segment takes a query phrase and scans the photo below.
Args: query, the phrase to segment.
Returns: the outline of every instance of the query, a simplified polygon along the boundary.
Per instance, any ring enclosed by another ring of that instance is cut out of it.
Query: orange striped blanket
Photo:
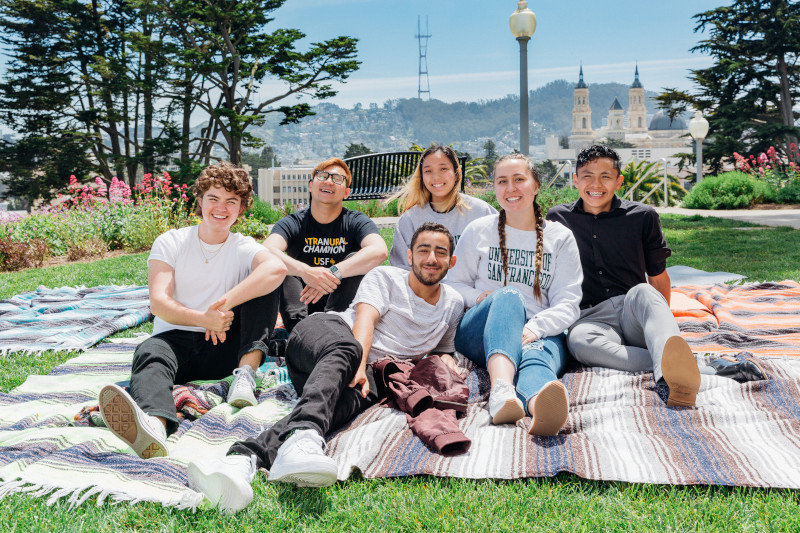
[[[800,356],[800,283],[793,281],[754,283],[736,286],[718,285],[704,287],[691,285],[673,288],[671,306],[683,336],[695,352],[737,353],[743,351],[763,356]]]

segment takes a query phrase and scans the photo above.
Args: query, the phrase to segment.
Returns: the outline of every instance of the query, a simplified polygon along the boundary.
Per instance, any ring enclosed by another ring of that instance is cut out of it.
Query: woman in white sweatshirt
[[[528,414],[533,418],[529,433],[549,437],[557,434],[569,416],[566,389],[558,379],[563,372],[567,357],[564,331],[578,318],[581,295],[582,271],[578,249],[572,233],[560,223],[545,221],[536,199],[541,185],[533,160],[521,154],[510,154],[497,159],[494,171],[494,190],[501,209],[499,214],[486,216],[470,223],[464,231],[455,251],[457,261],[446,281],[460,292],[469,308],[459,324],[455,342],[457,350],[477,364],[488,369],[491,385],[488,410],[494,424],[514,423]]]
[[[451,233],[457,243],[464,228],[472,221],[483,216],[496,213],[495,209],[483,200],[460,193],[462,176],[457,154],[449,146],[433,145],[421,155],[416,169],[402,190],[391,198],[398,198],[401,215],[395,228],[394,238],[389,260],[391,265],[410,270],[407,253],[411,239],[416,229],[426,222],[434,222],[444,225]]]

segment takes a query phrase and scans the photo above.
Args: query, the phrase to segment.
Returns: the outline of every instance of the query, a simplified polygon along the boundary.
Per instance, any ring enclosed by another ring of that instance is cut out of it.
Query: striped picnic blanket
[[[48,505],[65,498],[72,506],[88,501],[152,501],[179,508],[197,508],[204,496],[188,488],[186,469],[189,459],[222,456],[234,442],[259,433],[289,412],[297,400],[285,369],[269,368],[260,384],[263,389],[258,406],[237,411],[225,403],[215,406],[198,420],[183,419],[178,431],[168,439],[170,457],[148,460],[141,459],[107,429],[87,424],[86,412],[96,405],[99,390],[108,383],[125,381],[130,378],[132,356],[135,344],[106,343],[58,366],[48,376],[30,376],[23,385],[6,394],[0,393],[0,498],[8,494],[25,492],[34,496],[48,498]],[[220,382],[196,385],[211,390],[219,388]],[[176,400],[183,403],[187,396],[185,391],[177,391]],[[220,393],[227,393],[228,379]]]
[[[149,297],[147,286],[100,286],[91,288],[78,288],[64,287],[53,289],[39,287],[36,291],[28,292],[0,301],[0,356],[13,352],[38,353],[49,350],[60,351],[77,351],[84,350],[115,333],[145,322],[149,316]]]
[[[673,307],[682,335],[696,352],[736,353],[742,351],[749,351],[761,356],[800,356],[800,283],[793,281],[784,281],[731,286],[719,284],[710,287],[688,286],[673,288],[673,292],[686,297],[696,305],[684,305],[678,310]]]
[[[570,399],[570,417],[561,435],[547,439],[527,435],[528,418],[515,425],[492,426],[485,408],[489,379],[484,371],[472,367],[467,378],[471,404],[459,427],[474,442],[468,454],[446,458],[430,451],[409,429],[404,413],[375,405],[330,439],[328,451],[339,463],[339,479],[347,479],[356,470],[371,478],[427,474],[452,477],[513,479],[569,472],[588,479],[668,484],[714,484],[744,486],[800,488],[800,359],[766,359],[763,364],[771,380],[741,385],[729,379],[704,375],[696,409],[666,409],[666,391],[653,383],[652,373],[633,374],[602,369],[580,369],[563,376]],[[168,441],[170,457],[142,461],[106,429],[74,424],[73,417],[83,409],[95,404],[102,385],[129,379],[133,345],[105,344],[59,366],[49,376],[33,376],[9,394],[0,394],[0,495],[23,492],[54,502],[63,498],[75,505],[88,501],[152,501],[179,508],[196,508],[204,498],[187,487],[186,467],[190,459],[224,455],[233,442],[259,433],[288,413],[297,400],[284,369],[269,369],[258,406],[237,410],[226,404],[217,405],[196,421],[184,420]]]

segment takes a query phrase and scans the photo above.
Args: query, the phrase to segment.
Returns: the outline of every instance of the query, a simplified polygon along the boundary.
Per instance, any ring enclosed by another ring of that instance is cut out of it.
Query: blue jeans
[[[494,291],[489,296],[466,312],[458,326],[455,339],[455,346],[458,351],[475,363],[485,368],[491,355],[502,354],[512,362],[516,370],[515,385],[518,396],[527,410],[529,400],[539,392],[546,383],[557,379],[563,374],[567,358],[567,353],[564,334],[544,338],[522,346],[523,329],[526,322],[526,312],[523,296],[516,287],[505,287]]]

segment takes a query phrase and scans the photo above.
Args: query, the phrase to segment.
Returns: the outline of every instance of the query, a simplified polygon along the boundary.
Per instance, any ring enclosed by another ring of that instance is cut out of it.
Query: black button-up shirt
[[[584,211],[582,198],[571,204],[557,205],[548,210],[546,219],[560,222],[571,229],[577,242],[584,275],[582,286],[583,295],[581,309],[598,304],[609,298],[625,294],[637,284],[646,282],[646,275],[655,276],[665,272],[667,259],[671,254],[662,231],[659,216],[653,208],[638,202],[622,200],[615,196],[610,211],[595,215]]]

